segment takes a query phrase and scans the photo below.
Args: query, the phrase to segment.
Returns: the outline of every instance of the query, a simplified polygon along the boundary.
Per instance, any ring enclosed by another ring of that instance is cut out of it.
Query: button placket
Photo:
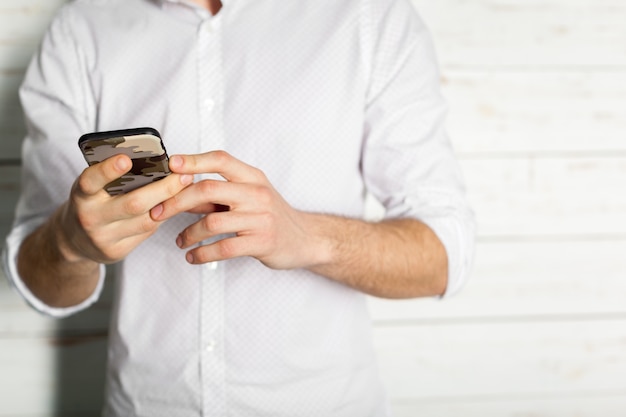
[[[213,99],[209,98],[208,98],[204,100],[203,106],[205,111],[209,113],[211,113],[213,110],[215,106],[215,102]]]
[[[217,262],[211,262],[202,266],[201,291],[201,300],[200,367],[203,396],[203,415],[216,413],[220,415],[225,413],[225,375],[223,330],[224,318],[224,278]],[[200,124],[200,138],[198,146],[198,154],[222,147],[223,139],[222,113],[221,109],[222,93],[221,34],[219,28],[218,17],[202,21],[197,31],[198,75],[198,108]],[[203,179],[213,177],[210,175],[199,175]]]
[[[215,350],[215,346],[216,344],[215,340],[209,340],[205,348],[205,351],[210,353],[214,351]]]

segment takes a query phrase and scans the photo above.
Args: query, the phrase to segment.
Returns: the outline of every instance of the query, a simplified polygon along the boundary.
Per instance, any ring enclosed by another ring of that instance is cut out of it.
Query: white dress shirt
[[[60,318],[90,306],[97,298],[103,283],[85,303],[69,308],[50,308],[31,294],[17,275],[15,260],[21,241],[67,199],[71,184],[86,166],[76,142],[86,132],[145,126],[158,128],[169,153],[198,153],[221,148],[264,171],[276,189],[296,209],[362,218],[366,190],[384,204],[387,217],[414,217],[430,225],[445,245],[449,259],[448,294],[457,291],[466,279],[472,255],[473,217],[465,199],[461,176],[443,127],[446,109],[439,92],[439,78],[429,34],[407,0],[228,0],[217,15],[180,0],[80,0],[69,3],[58,13],[28,71],[20,92],[29,130],[23,146],[23,192],[3,258],[8,275],[22,295],[39,311]],[[199,266],[189,265],[175,243],[176,235],[199,217],[187,213],[174,218],[115,267],[116,289],[110,333],[106,405],[106,416],[377,417],[389,415],[374,356],[365,295],[305,270],[275,271],[248,257]]]

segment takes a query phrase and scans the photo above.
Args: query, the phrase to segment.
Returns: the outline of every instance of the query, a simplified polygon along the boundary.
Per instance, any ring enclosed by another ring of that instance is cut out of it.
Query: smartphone
[[[129,129],[89,133],[80,137],[78,144],[89,166],[96,164],[114,155],[122,153],[130,157],[132,161],[132,168],[128,173],[106,185],[105,190],[111,195],[117,195],[126,193],[145,185],[159,180],[170,174],[168,156],[160,135],[156,129],[146,127]]]

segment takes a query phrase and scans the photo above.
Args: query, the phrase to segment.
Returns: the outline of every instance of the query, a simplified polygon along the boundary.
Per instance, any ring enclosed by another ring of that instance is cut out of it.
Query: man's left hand
[[[270,268],[279,269],[288,269],[312,266],[315,262],[314,243],[306,229],[309,219],[309,214],[293,209],[272,186],[262,171],[243,162],[223,151],[215,151],[196,155],[175,155],[170,158],[170,170],[180,174],[196,174],[217,173],[226,181],[209,179],[196,182],[168,200],[152,209],[151,214],[154,220],[162,221],[182,212],[205,214],[200,220],[184,229],[175,240],[180,248],[185,249],[217,235],[226,234],[233,235],[212,243],[199,246],[187,252],[186,258],[189,263],[198,264],[244,256],[254,257]]]

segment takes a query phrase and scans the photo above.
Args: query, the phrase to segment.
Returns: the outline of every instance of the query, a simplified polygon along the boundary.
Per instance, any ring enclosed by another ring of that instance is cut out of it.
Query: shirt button
[[[213,33],[213,26],[210,21],[206,21],[201,25],[203,26],[203,30],[207,33]]]
[[[214,109],[215,105],[215,101],[211,99],[205,99],[204,104],[204,106],[207,112],[211,112]]]
[[[205,349],[206,349],[207,352],[213,352],[215,348],[215,341],[211,340],[207,345]]]

